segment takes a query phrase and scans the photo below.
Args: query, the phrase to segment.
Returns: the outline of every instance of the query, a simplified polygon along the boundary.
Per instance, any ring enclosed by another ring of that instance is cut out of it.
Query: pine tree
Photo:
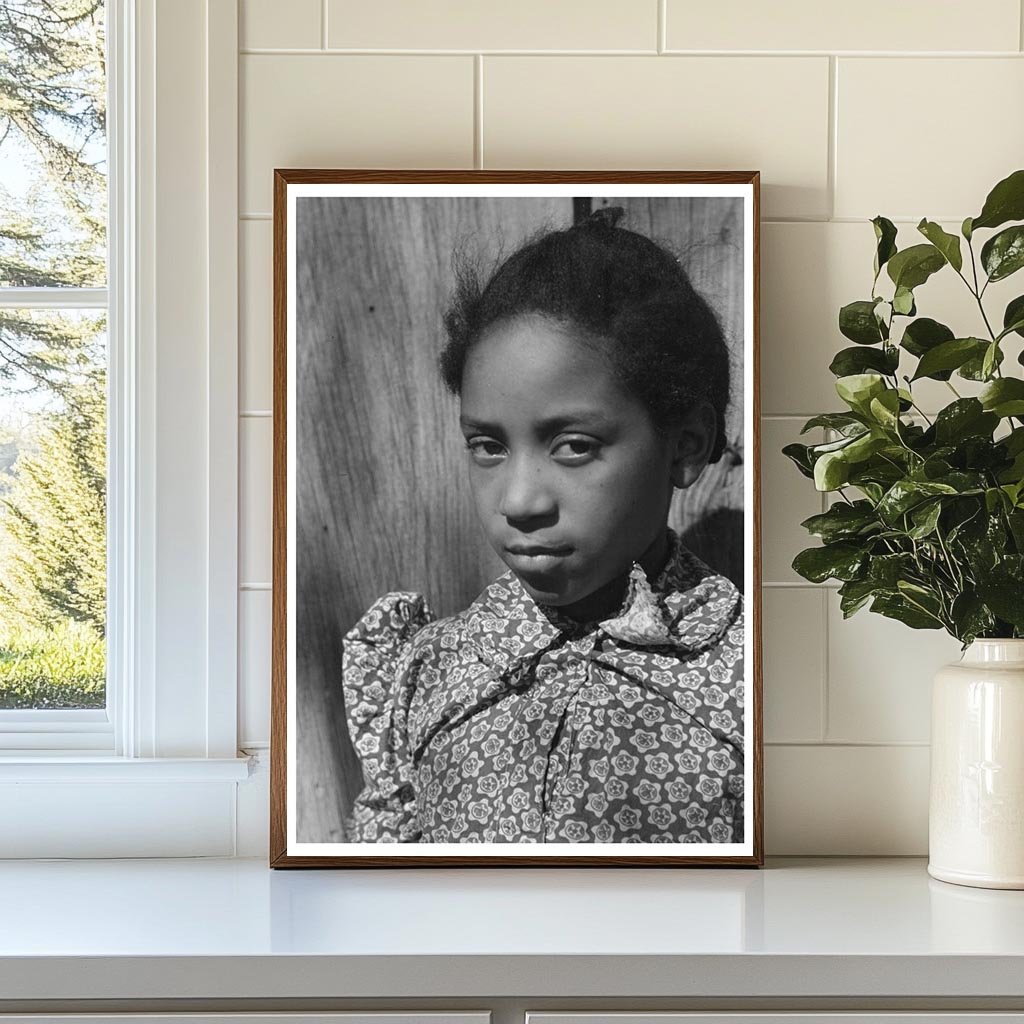
[[[0,0],[0,146],[39,180],[21,196],[0,184],[0,287],[80,287],[105,284],[105,233],[106,209],[105,138],[106,120],[103,0]],[[81,338],[76,332],[64,333],[59,320],[15,310],[0,311],[0,378],[18,378],[21,388],[47,389],[60,393],[68,386],[65,370],[83,359]]]
[[[19,455],[11,485],[0,501],[0,558],[0,604],[7,609],[6,619],[50,628],[69,618],[91,625],[101,636],[105,633],[106,479],[105,471],[106,423],[105,378],[99,371],[75,389],[65,410],[50,415],[36,442],[36,451]]]
[[[21,451],[6,477],[0,507],[0,623],[50,628],[75,620],[105,633],[105,417],[106,410],[102,323],[92,316],[0,308],[0,395],[35,395],[25,407],[39,411],[33,446]],[[106,283],[106,80],[103,0],[0,0],[0,157],[12,173],[0,186],[0,287],[99,287]]]

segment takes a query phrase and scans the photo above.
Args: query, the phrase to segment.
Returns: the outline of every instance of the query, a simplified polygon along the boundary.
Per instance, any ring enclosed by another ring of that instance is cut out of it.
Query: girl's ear
[[[671,467],[671,478],[674,488],[686,488],[696,482],[706,466],[716,441],[717,432],[715,411],[708,402],[700,402],[691,407],[680,422],[675,425],[670,435],[673,440],[673,457]]]

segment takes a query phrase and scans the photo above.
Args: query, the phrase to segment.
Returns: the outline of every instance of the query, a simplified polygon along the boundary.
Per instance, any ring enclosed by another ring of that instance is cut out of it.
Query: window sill
[[[158,782],[242,782],[251,774],[251,758],[127,758],[108,755],[87,755],[77,750],[64,754],[7,754],[0,756],[0,784],[11,782],[102,782],[111,783],[152,781]]]

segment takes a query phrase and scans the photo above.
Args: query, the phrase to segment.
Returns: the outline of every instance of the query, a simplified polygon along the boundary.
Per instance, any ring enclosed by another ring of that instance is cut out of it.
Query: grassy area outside
[[[105,640],[90,626],[70,619],[50,629],[9,626],[0,622],[0,709],[16,709],[101,708],[105,706]]]

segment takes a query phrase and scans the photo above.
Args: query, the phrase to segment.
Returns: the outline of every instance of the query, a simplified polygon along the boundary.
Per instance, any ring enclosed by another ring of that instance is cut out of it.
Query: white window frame
[[[248,776],[248,760],[237,756],[238,457],[237,226],[237,0],[107,0],[110,198],[108,288],[91,290],[94,305],[109,308],[108,548],[108,711],[4,712],[0,727],[0,856],[230,855],[234,852],[236,784]],[[75,289],[54,301],[81,308],[84,291]]]

